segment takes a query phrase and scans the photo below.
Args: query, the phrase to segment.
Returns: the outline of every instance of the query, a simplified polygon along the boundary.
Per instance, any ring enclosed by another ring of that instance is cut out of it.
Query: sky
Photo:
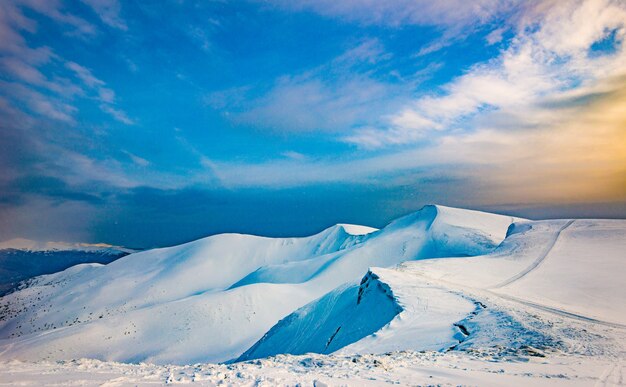
[[[16,238],[109,243],[134,247],[167,246],[222,232],[240,232],[271,236],[295,236],[311,234],[339,222],[379,226],[430,203],[491,211],[539,219],[559,217],[626,217],[626,3],[622,1],[406,0],[302,0],[228,1],[10,0],[0,2],[0,239]]]

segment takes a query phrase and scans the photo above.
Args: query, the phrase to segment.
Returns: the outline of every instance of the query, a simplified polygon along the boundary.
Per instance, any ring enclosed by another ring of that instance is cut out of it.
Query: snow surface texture
[[[205,386],[257,386],[264,387],[287,386],[386,386],[393,385],[414,386],[418,385],[441,386],[548,386],[615,386],[622,385],[625,364],[596,358],[556,355],[547,358],[534,356],[500,359],[488,354],[473,354],[455,351],[446,353],[430,352],[398,352],[382,355],[329,356],[312,354],[303,356],[281,355],[277,357],[225,365],[215,364],[201,364],[181,366],[160,366],[152,364],[129,364],[83,359],[66,362],[48,362],[28,363],[16,361],[0,364],[0,384],[27,386],[119,386],[180,385],[193,384]]]
[[[36,278],[29,287],[0,299],[0,358],[25,360],[89,358],[129,362],[147,361],[157,363],[223,362],[237,358],[263,336],[278,321],[296,309],[347,283],[358,284],[370,266],[392,266],[407,260],[449,256],[485,254],[492,250],[502,241],[513,218],[506,216],[429,205],[418,212],[396,220],[380,231],[339,224],[308,238],[268,238],[235,234],[222,234],[174,247],[141,252],[127,256],[105,266],[79,265],[59,273]]]

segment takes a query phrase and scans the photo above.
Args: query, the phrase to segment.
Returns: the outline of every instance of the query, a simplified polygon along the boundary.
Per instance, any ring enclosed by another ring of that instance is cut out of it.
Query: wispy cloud
[[[408,93],[420,74],[416,74],[415,80],[403,79],[403,83],[381,80],[372,73],[381,70],[385,78],[396,80],[395,73],[384,64],[392,58],[378,39],[366,39],[351,47],[327,63],[300,73],[281,76],[268,88],[259,90],[252,85],[247,85],[222,91],[210,93],[205,97],[205,102],[210,106],[224,112],[230,120],[238,124],[243,124],[283,132],[308,132],[315,131],[340,132],[349,127],[356,127],[365,125],[381,116],[392,107],[399,95]]]
[[[594,201],[617,201],[626,199],[626,144],[623,140],[626,136],[626,113],[622,107],[626,105],[626,77],[610,79],[586,91],[592,97],[583,106],[564,104],[561,108],[544,113],[553,117],[549,125],[528,128],[510,127],[503,131],[498,121],[472,132],[457,134],[450,133],[429,141],[420,147],[378,154],[330,159],[277,159],[259,164],[224,162],[214,162],[212,167],[220,171],[221,181],[226,187],[256,187],[279,188],[334,183],[371,184],[393,186],[401,186],[408,183],[417,185],[435,178],[446,177],[449,181],[446,190],[464,189],[458,185],[460,181],[471,181],[474,192],[484,192],[484,197],[474,196],[475,204],[536,203],[559,203]],[[574,94],[567,99],[584,99],[586,95]]]
[[[395,26],[410,24],[456,27],[486,23],[501,14],[508,11],[515,5],[516,1],[506,0],[485,0],[469,1],[457,0],[436,2],[425,0],[400,0],[391,2],[371,0],[352,0],[342,1],[320,0],[273,0],[272,3],[290,10],[310,10],[329,17],[336,17],[355,22],[367,24],[375,24]]]
[[[64,64],[68,69],[72,70],[76,75],[83,83],[89,87],[94,88],[98,88],[104,86],[105,82],[97,78],[92,74],[90,70],[74,62],[69,61]]]
[[[2,2],[0,9],[0,20],[3,25],[2,29],[10,28],[15,30],[10,35],[17,37],[15,31],[26,30],[34,33],[37,29],[37,23],[32,19],[26,16],[21,12],[20,8],[27,8],[48,18],[62,25],[71,27],[70,34],[78,36],[93,36],[97,31],[96,27],[84,19],[66,11],[63,5],[60,1],[44,1],[19,0],[10,2]],[[21,43],[23,40],[21,37],[16,40]]]
[[[120,14],[121,12],[121,6],[118,0],[83,0],[81,1],[91,7],[96,14],[100,17],[103,22],[109,26],[123,30],[127,30],[127,26]]]
[[[238,113],[231,117],[236,122],[272,129],[278,131],[340,131],[349,126],[363,122],[366,118],[370,118],[382,109],[374,105],[388,100],[390,92],[387,85],[363,76],[352,76],[338,82],[332,81],[328,82],[308,75],[294,77],[286,76],[279,79],[270,92],[262,97],[253,101]]]
[[[102,102],[99,106],[102,111],[108,114],[116,120],[127,125],[134,125],[134,120],[130,119],[126,113],[120,109],[114,107],[115,103],[115,92],[107,87],[105,82],[95,77],[89,69],[74,62],[69,61],[64,64],[68,69],[72,70],[80,81],[86,86],[91,89],[96,93],[96,98]]]
[[[104,103],[99,105],[100,109],[104,112],[108,114],[116,120],[124,124],[129,125],[134,125],[135,121],[127,116],[127,115],[124,111],[117,109],[112,106]]]
[[[146,167],[150,165],[151,163],[146,159],[138,156],[132,153],[127,151],[123,151],[123,153],[127,155],[135,164],[141,167]]]
[[[64,102],[60,99],[43,94],[38,91],[15,82],[8,82],[0,81],[0,84],[5,93],[10,96],[12,101],[17,104],[28,108],[26,110],[45,117],[71,124],[75,122],[73,115],[77,109],[73,106]],[[11,103],[7,99],[7,104]]]
[[[119,121],[129,124],[134,122],[120,109],[115,107],[115,93],[87,67],[63,57],[51,46],[37,46],[32,36],[37,34],[42,19],[49,19],[64,35],[64,39],[70,39],[92,37],[99,32],[94,25],[68,11],[62,1],[27,1],[0,2],[0,67],[4,77],[0,84],[0,120],[2,124],[2,155],[0,162],[3,177],[0,182],[3,191],[9,193],[16,182],[31,175],[56,176],[68,185],[68,190],[87,187],[94,182],[105,182],[105,186],[129,187],[134,184],[114,161],[105,157],[86,156],[92,142],[97,142],[98,130],[91,130],[90,123],[77,119],[80,103],[91,103],[95,100],[99,108]],[[66,199],[75,200],[79,195],[70,196]],[[101,190],[94,190],[95,196]],[[35,191],[28,195],[38,195]]]
[[[73,114],[78,110],[73,104],[72,97],[86,95],[84,87],[95,92],[102,110],[124,124],[134,123],[122,110],[113,106],[115,102],[115,93],[109,88],[105,87],[106,83],[97,77],[87,68],[73,61],[63,59],[48,46],[30,47],[22,35],[23,31],[34,34],[37,30],[37,22],[25,15],[24,8],[62,24],[74,27],[72,34],[89,35],[96,33],[95,27],[83,19],[64,11],[62,2],[52,1],[47,2],[35,1],[18,1],[16,2],[3,2],[0,7],[0,51],[4,55],[0,60],[0,66],[9,77],[11,83],[6,83],[5,96],[9,98],[16,98],[24,101],[24,97],[28,96],[26,103],[33,111],[51,118],[69,123],[74,123]],[[89,5],[101,13],[102,17],[120,28],[114,16],[119,12],[119,5],[116,1],[100,0],[88,0]],[[71,81],[67,74],[58,75],[54,72],[46,71],[50,64],[61,64],[74,75],[78,82]]]

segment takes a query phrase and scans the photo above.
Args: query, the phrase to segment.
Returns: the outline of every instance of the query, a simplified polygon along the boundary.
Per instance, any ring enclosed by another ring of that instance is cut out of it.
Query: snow
[[[439,206],[429,206],[396,220],[380,230],[339,224],[307,238],[270,238],[226,233],[177,246],[132,254],[107,265],[85,264],[32,280],[29,286],[0,298],[0,381],[27,384],[155,384],[199,382],[204,385],[380,385],[384,384],[501,385],[623,385],[626,347],[626,285],[623,280],[626,255],[626,220],[530,220]]]
[[[282,353],[303,354],[310,352],[323,353],[331,353],[380,329],[402,309],[394,302],[393,295],[385,284],[379,282],[374,274],[369,272],[360,285],[351,285],[343,286],[325,295],[317,301],[298,310],[280,322],[256,344],[240,357],[237,361],[265,357]]]
[[[469,287],[477,288],[573,314],[617,324],[626,324],[626,287],[623,280],[623,274],[626,267],[626,220],[548,220],[516,223],[511,228],[509,237],[493,252],[487,255],[468,258],[435,259],[407,264],[406,267],[423,276]]]
[[[563,309],[570,312],[615,323],[626,324],[626,288],[623,276],[626,265],[626,222],[613,220],[598,221],[576,220],[563,230],[547,256],[535,267],[524,276],[498,289],[497,291],[512,296],[550,307]]]
[[[438,350],[458,344],[459,331],[452,325],[477,308],[472,302],[438,287],[424,286],[411,275],[393,270],[376,268],[370,270],[358,285],[337,289],[318,300],[300,309],[281,321],[238,360],[246,360],[286,353],[294,354],[317,353],[332,353],[340,349],[342,353],[381,353],[402,349]]]
[[[471,354],[460,352],[439,353],[435,352],[396,352],[382,355],[331,356],[310,354],[301,356],[281,355],[276,357],[226,365],[214,364],[177,365],[129,364],[82,359],[65,362],[41,362],[35,363],[16,361],[0,363],[0,380],[3,384],[28,386],[61,385],[87,386],[154,385],[179,385],[194,384],[206,386],[377,386],[400,385],[435,385],[448,386],[469,385],[492,386],[614,386],[623,385],[624,362],[558,354],[548,359],[532,356],[509,359],[498,359],[489,355]]]
[[[338,224],[337,226],[343,228],[345,232],[351,235],[364,235],[372,233],[376,231],[378,231],[378,229],[366,226],[350,224]]]
[[[309,352],[333,353],[335,348],[321,347],[337,331],[336,337],[345,338],[338,353],[382,353],[401,350],[433,350],[468,349],[500,346],[515,350],[529,345],[552,346],[571,351],[573,346],[561,343],[563,333],[571,335],[571,324],[565,323],[563,328],[536,316],[541,312],[578,321],[621,329],[626,328],[625,291],[623,270],[626,266],[626,221],[608,220],[555,220],[551,221],[518,221],[509,228],[508,237],[489,254],[473,257],[431,259],[405,262],[393,269],[371,268],[362,281],[361,288],[375,278],[378,287],[391,296],[383,302],[376,302],[377,310],[386,311],[392,303],[399,310],[393,314],[360,311],[354,288],[338,289],[342,296],[353,300],[328,312],[326,296],[307,305],[281,321],[242,356],[242,360],[284,353],[301,354]],[[617,352],[623,340],[605,332],[597,332],[604,339],[595,341],[584,335],[576,338],[582,342],[573,344],[580,353],[611,354],[617,342]],[[347,321],[358,319],[359,314],[373,314],[378,317],[375,326],[363,324],[353,327],[341,316],[351,316]],[[510,302],[522,307],[516,316],[511,313],[515,308]],[[370,327],[367,336],[360,331],[363,327]],[[306,336],[300,337],[297,332],[307,332]],[[584,333],[596,329],[584,327]]]

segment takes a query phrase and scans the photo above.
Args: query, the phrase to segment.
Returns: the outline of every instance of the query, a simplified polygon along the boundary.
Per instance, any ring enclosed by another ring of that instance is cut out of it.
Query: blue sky
[[[340,221],[382,226],[393,218],[432,202],[536,217],[571,216],[626,217],[626,67],[626,6],[620,1],[598,0],[562,2],[466,1],[272,1],[202,1],[120,2],[116,0],[49,1],[14,0],[0,3],[0,240],[21,236],[36,239],[98,241],[142,247],[168,245],[219,232],[234,231],[270,235],[305,235]]]

